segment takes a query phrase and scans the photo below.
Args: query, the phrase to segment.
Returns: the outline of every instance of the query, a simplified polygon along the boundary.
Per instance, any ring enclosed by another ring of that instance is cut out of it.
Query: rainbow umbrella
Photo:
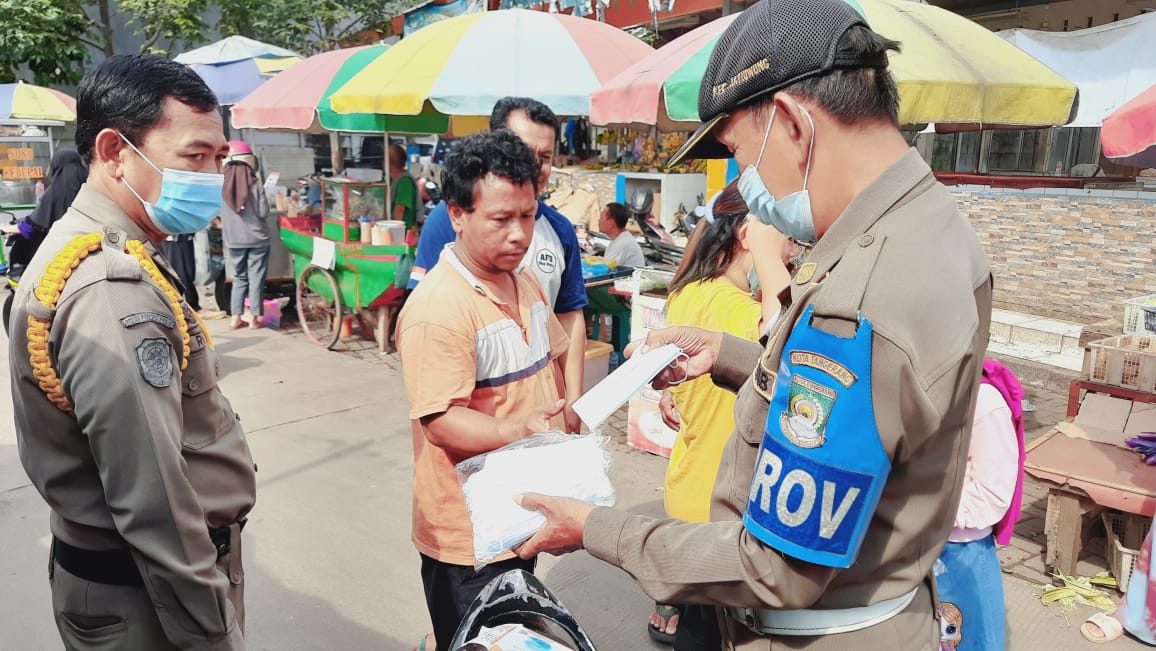
[[[271,79],[232,107],[232,125],[238,129],[282,129],[317,132],[322,130],[352,132],[444,133],[448,128],[448,118],[435,112],[414,116],[394,116],[372,113],[337,114],[330,108],[329,97],[334,91],[389,50],[388,45],[371,45],[327,52],[311,56]]]
[[[1074,113],[1077,86],[975,22],[934,6],[902,0],[860,0],[850,3],[865,16],[875,31],[902,44],[902,52],[890,55],[890,69],[900,88],[900,123],[968,124],[1030,127],[1066,124]],[[591,105],[591,122],[601,125],[655,125],[667,131],[691,130],[698,126],[698,93],[701,80],[718,38],[735,17],[729,15],[685,34],[619,74],[594,93]]]
[[[1121,106],[1104,119],[1101,134],[1102,146],[1105,156],[1120,164],[1143,168],[1156,167],[1156,87],[1155,85]]]
[[[231,36],[214,43],[178,55],[174,60],[189,66],[201,76],[213,91],[221,105],[235,104],[259,87],[268,79],[302,60],[302,56],[292,51],[241,36]]]
[[[543,102],[560,115],[588,115],[590,108],[590,94],[604,82],[653,51],[648,45],[626,32],[597,21],[565,15],[517,9],[467,14],[436,22],[407,37],[361,71],[330,96],[331,107],[338,113],[380,113],[394,115],[417,115],[432,108],[447,115],[488,115],[496,100],[506,96],[528,96]]]
[[[76,101],[65,93],[48,88],[20,82],[13,83],[0,84],[0,120],[20,120],[69,122],[76,120]]]

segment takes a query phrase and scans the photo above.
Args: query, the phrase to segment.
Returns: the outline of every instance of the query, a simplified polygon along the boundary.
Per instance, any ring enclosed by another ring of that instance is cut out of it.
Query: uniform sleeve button
[[[870,246],[874,243],[875,239],[872,234],[865,234],[859,239],[858,246],[865,248]]]

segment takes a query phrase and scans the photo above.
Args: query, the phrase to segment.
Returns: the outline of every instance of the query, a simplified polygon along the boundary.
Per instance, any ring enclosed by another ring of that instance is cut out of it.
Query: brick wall
[[[1156,193],[1112,191],[1060,190],[1017,191],[968,186],[950,188],[965,215],[970,219],[987,251],[995,277],[995,301],[997,307],[1086,324],[1123,323],[1123,300],[1156,293]]]

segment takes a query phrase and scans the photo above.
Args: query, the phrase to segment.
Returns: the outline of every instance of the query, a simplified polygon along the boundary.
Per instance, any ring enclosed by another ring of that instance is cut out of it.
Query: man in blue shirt
[[[549,303],[570,337],[570,347],[563,359],[567,407],[565,412],[567,429],[579,432],[580,422],[570,406],[582,393],[586,335],[583,309],[588,302],[581,267],[581,255],[573,224],[553,208],[540,201],[532,242],[523,263],[531,269],[541,285]],[[556,116],[545,104],[529,98],[507,97],[498,101],[493,108],[490,119],[490,129],[508,129],[518,135],[535,153],[542,166],[538,188],[545,188],[551,173],[558,123]],[[408,288],[413,289],[437,262],[445,246],[456,239],[444,200],[430,212],[422,229]]]

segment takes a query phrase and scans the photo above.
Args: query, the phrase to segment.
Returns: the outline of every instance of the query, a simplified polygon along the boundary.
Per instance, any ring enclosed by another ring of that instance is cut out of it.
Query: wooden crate
[[[1088,378],[1095,382],[1156,394],[1156,335],[1132,334],[1100,340],[1089,344],[1090,358],[1087,370]]]

